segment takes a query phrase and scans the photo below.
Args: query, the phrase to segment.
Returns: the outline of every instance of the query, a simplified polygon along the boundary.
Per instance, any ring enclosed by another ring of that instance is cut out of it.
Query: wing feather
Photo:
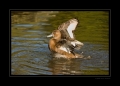
[[[71,32],[75,30],[78,23],[78,20],[76,19],[71,19],[61,24],[58,28],[59,31],[60,29],[62,36],[62,38],[67,39],[68,38],[75,39],[74,34],[75,33]]]

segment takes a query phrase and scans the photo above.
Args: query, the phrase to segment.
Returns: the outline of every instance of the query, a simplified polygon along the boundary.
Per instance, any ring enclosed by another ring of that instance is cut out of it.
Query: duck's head
[[[46,37],[53,37],[53,39],[58,40],[62,39],[61,38],[61,32],[59,30],[55,30],[51,33],[53,34],[51,34]]]

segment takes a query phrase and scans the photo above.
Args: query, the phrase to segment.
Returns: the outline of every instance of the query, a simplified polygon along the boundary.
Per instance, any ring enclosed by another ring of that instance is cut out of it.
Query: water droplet
[[[92,57],[90,56],[86,57],[89,59]]]

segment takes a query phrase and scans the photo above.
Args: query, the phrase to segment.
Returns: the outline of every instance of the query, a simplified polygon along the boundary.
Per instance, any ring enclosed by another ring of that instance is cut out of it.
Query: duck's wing
[[[60,29],[62,36],[62,38],[65,39],[72,40],[70,39],[75,39],[73,31],[75,30],[78,23],[78,20],[74,18],[75,19],[71,19],[61,24],[58,28],[59,31]]]

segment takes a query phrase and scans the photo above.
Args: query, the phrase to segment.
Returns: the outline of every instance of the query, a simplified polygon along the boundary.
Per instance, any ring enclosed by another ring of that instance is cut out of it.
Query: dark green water
[[[109,12],[107,11],[32,11],[34,12],[26,11],[16,11],[18,12],[12,11],[11,14],[11,74],[14,75],[67,75],[109,75]],[[79,50],[75,52],[79,53],[79,55],[82,51],[85,57],[91,56],[91,58],[89,59],[73,59],[69,60],[63,59],[53,59],[48,48],[48,44],[49,38],[45,37],[48,35],[62,23],[72,18],[77,18],[79,19],[79,23],[74,33],[75,33],[76,39],[84,43],[84,46]]]

